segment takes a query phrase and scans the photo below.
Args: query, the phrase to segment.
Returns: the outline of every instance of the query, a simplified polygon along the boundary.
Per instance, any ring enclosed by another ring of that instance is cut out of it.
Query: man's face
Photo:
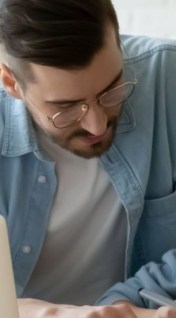
[[[58,145],[82,157],[89,158],[103,154],[111,145],[115,132],[117,123],[121,110],[121,106],[108,108],[103,107],[96,102],[96,98],[102,93],[123,83],[122,72],[123,64],[120,50],[118,47],[115,34],[113,28],[109,28],[107,34],[104,48],[100,51],[96,55],[89,66],[78,70],[65,70],[32,64],[32,69],[37,82],[29,83],[23,95],[25,101],[28,109],[37,125],[46,134]],[[52,123],[48,121],[47,116],[52,117],[57,113],[74,106],[80,100],[89,105],[89,109],[87,113],[79,122],[75,123],[68,127],[60,129],[54,127]]]

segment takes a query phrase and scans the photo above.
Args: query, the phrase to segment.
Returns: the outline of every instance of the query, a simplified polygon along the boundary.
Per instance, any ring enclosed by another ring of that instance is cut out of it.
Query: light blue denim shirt
[[[130,278],[124,283],[118,283],[103,295],[97,304],[109,304],[121,299],[130,299],[138,305],[143,305],[137,291],[143,286],[151,288],[159,292],[161,287],[168,293],[176,298],[176,238],[176,113],[176,41],[165,41],[140,37],[122,36],[122,42],[125,47],[124,58],[126,77],[131,80],[134,68],[138,81],[133,94],[125,104],[114,142],[109,151],[99,159],[107,172],[126,210],[128,226],[125,271],[126,279],[139,270],[134,278]],[[55,172],[55,165],[39,147],[32,122],[22,101],[9,98],[1,86],[0,91],[0,148],[1,152],[0,163],[0,212],[7,219],[10,238],[14,272],[18,296],[22,294],[37,261],[42,245],[46,231],[49,214],[59,180],[57,180]],[[166,255],[161,263],[162,255],[171,249]],[[153,263],[159,261],[160,265]]]

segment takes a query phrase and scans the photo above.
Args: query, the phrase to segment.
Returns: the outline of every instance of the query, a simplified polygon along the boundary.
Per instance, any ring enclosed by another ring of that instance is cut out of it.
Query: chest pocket
[[[151,261],[160,262],[162,255],[167,251],[171,249],[176,248],[176,188],[173,193],[164,197],[158,199],[146,200],[144,204],[143,216],[142,217],[138,229],[135,240],[133,258],[133,264],[132,273],[136,272],[142,265]]]

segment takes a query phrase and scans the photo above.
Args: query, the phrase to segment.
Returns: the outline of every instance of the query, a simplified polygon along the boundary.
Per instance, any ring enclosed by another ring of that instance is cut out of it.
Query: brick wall
[[[120,24],[121,33],[134,34],[150,35],[151,36],[172,38],[176,39],[176,0],[112,0],[117,12]]]

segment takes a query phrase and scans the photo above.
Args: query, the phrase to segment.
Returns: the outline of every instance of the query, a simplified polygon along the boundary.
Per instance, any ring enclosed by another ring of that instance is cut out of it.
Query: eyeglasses
[[[47,116],[48,120],[53,124],[55,128],[59,128],[60,129],[65,128],[74,124],[78,122],[85,117],[88,112],[89,108],[89,104],[87,103],[77,103],[65,110],[57,113],[51,117]],[[135,85],[137,84],[137,80],[136,79],[132,82],[126,82],[123,84],[108,91],[99,97],[94,100],[99,104],[97,105],[99,105],[105,108],[117,107],[119,106],[131,96],[134,90]]]
[[[133,69],[132,69],[134,77],[134,81],[129,81],[112,89],[109,90],[102,95],[95,99],[91,101],[92,102],[96,101],[97,104],[105,108],[111,108],[121,106],[132,94],[134,90],[135,86],[138,82],[136,78],[135,70]],[[85,117],[88,112],[89,108],[90,102],[89,103],[77,103],[70,107],[65,110],[58,112],[54,115],[52,117],[48,116],[47,117],[48,121],[52,123],[54,127],[60,129],[65,128],[74,124],[80,121]],[[15,79],[15,77],[14,72],[11,69],[11,73]],[[38,108],[34,103],[32,103],[34,106]]]

